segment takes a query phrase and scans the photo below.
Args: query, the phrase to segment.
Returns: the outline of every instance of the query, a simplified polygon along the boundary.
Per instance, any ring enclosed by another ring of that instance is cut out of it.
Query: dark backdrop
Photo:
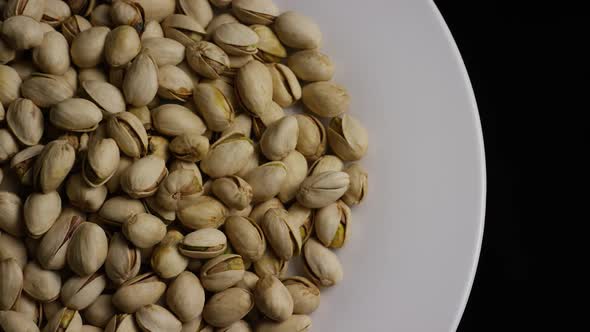
[[[443,15],[458,45],[469,73],[478,103],[484,134],[488,182],[486,223],[480,260],[472,292],[458,331],[529,331],[535,326],[549,327],[550,321],[561,320],[557,330],[562,330],[569,317],[558,318],[557,310],[569,303],[549,300],[560,293],[567,293],[569,277],[578,273],[575,265],[569,265],[569,246],[580,229],[579,221],[588,220],[588,216],[572,213],[581,197],[582,206],[587,206],[588,195],[579,174],[588,174],[588,113],[590,109],[587,100],[577,100],[576,96],[588,97],[590,57],[586,49],[590,46],[590,14],[583,1],[529,1],[441,0],[435,2]]]

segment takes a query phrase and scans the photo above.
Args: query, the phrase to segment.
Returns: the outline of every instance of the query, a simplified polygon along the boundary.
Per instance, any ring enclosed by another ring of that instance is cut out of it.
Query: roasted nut
[[[183,239],[183,235],[179,232],[175,230],[169,230],[164,238],[154,250],[150,261],[152,269],[161,277],[167,279],[176,277],[186,269],[188,265],[188,258],[182,255],[179,250],[179,244]]]
[[[172,282],[170,284],[166,292],[166,302],[168,306],[182,322],[189,322],[201,316],[205,302],[205,292],[198,278],[192,273],[188,271],[184,271]]]
[[[112,237],[110,241],[107,257],[105,263],[105,271],[110,280],[112,280],[116,285],[120,285],[124,283],[137,275],[139,271],[141,263],[141,255],[139,250],[132,245],[123,237],[121,233],[115,233]]]
[[[226,234],[229,239],[233,249],[240,255],[246,259],[254,262],[260,259],[264,254],[266,247],[266,242],[264,234],[261,228],[252,219],[238,216],[229,216],[225,222],[225,230]]]
[[[214,294],[205,305],[203,312],[203,317],[208,324],[217,327],[226,327],[240,320],[247,315],[254,306],[253,295],[247,290],[234,287],[235,288],[230,288],[218,293]]]
[[[72,41],[70,51],[74,64],[81,68],[86,68],[95,67],[103,62],[104,56],[105,44],[107,36],[110,32],[109,28],[101,26],[95,26],[80,32],[76,36]]]
[[[166,289],[166,284],[161,281],[152,271],[138,276],[128,280],[119,287],[112,297],[112,301],[115,306],[118,309],[126,313],[134,313],[142,307],[146,305],[156,303],[164,293]]]
[[[89,275],[94,273],[102,266],[106,259],[108,250],[108,241],[105,232],[100,226],[89,222],[85,222],[78,226],[70,241],[67,252],[67,262],[71,270],[81,276]]]
[[[204,228],[187,234],[184,238],[179,246],[180,252],[187,257],[199,259],[209,259],[218,256],[227,250],[227,239],[224,233],[214,228]]]
[[[70,66],[69,46],[65,37],[60,33],[56,31],[51,31],[46,33],[40,45],[34,48],[32,54],[35,65],[43,72],[56,75],[64,75]]]

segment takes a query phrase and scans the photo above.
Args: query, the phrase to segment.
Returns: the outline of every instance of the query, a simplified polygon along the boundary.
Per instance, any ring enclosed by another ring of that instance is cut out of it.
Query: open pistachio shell
[[[224,233],[214,228],[205,228],[190,233],[185,236],[179,246],[180,252],[187,257],[199,259],[209,259],[218,256],[227,250],[227,239]]]
[[[342,160],[349,161],[359,160],[366,154],[368,147],[368,132],[357,119],[347,114],[346,114],[341,118],[337,117],[332,119],[328,128],[328,141],[332,149]]]

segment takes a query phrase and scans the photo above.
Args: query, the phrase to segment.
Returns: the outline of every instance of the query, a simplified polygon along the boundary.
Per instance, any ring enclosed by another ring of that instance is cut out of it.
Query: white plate
[[[352,236],[346,247],[338,252],[345,269],[345,279],[341,284],[322,293],[322,304],[313,317],[313,331],[357,332],[362,331],[455,331],[464,308],[475,272],[483,229],[485,198],[485,169],[482,134],[475,100],[465,68],[451,34],[434,4],[427,0],[375,0],[371,1],[313,0],[276,0],[282,10],[294,9],[313,17],[321,26],[324,37],[323,50],[332,57],[337,65],[336,81],[348,87],[352,96],[352,114],[360,118],[370,132],[370,152],[362,162],[369,172],[369,194],[363,205],[353,210]]]

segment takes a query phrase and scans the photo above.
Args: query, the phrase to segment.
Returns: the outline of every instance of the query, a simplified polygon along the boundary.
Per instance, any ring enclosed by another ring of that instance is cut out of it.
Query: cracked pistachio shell
[[[104,263],[106,259],[108,250],[108,241],[104,230],[98,225],[88,222],[83,222],[76,230],[72,236],[67,252],[67,262],[71,270],[81,276],[89,275],[95,273]]]
[[[294,116],[286,116],[272,123],[264,132],[260,141],[261,152],[270,160],[281,160],[287,156],[290,152],[294,151],[298,140],[298,122]]]
[[[214,17],[214,13],[208,0],[179,0],[177,5],[180,12],[195,19],[202,27],[206,27]]]
[[[195,89],[193,100],[201,115],[202,115],[209,130],[220,132],[225,130],[230,127],[234,120],[235,114],[232,104],[222,91],[212,84],[199,84]]]
[[[147,248],[152,247],[160,242],[166,234],[166,225],[156,216],[146,213],[140,213],[133,216],[124,223],[122,229],[123,233],[133,244],[139,248]]]
[[[293,309],[293,314],[311,314],[320,306],[320,291],[318,287],[305,277],[295,276],[281,280],[291,295],[294,304]]]
[[[210,196],[203,195],[196,198],[190,202],[181,205],[177,216],[183,225],[191,229],[216,228],[221,227],[228,212],[226,207],[221,202]]]
[[[40,22],[43,15],[46,0],[9,0],[5,2],[4,11],[4,18],[21,15],[30,17]]]
[[[161,242],[154,250],[150,261],[152,269],[162,278],[167,279],[176,277],[186,269],[188,265],[188,258],[182,255],[179,250],[179,245],[182,241],[184,236],[179,232],[175,230],[169,230]]]
[[[83,221],[85,214],[73,208],[64,208],[52,227],[46,232],[40,242],[36,252],[37,261],[43,268],[51,270],[60,270],[64,268],[66,264],[66,256],[70,241],[73,234],[77,228]]]
[[[43,145],[35,145],[26,148],[20,151],[12,157],[10,166],[15,172],[22,184],[28,186],[32,186],[33,168],[34,164],[37,158],[41,153],[44,147]]]
[[[225,97],[231,105],[235,111],[239,111],[240,107],[235,95],[234,82],[233,78],[227,76],[223,76],[218,79],[210,80],[212,79],[204,79],[201,83],[211,84],[221,91]]]
[[[12,46],[16,50],[27,50],[41,45],[43,38],[43,30],[41,24],[33,18],[26,16],[13,16],[8,18],[2,23],[1,30],[1,34],[6,42]]]
[[[276,62],[281,62],[281,60],[287,57],[287,51],[281,43],[276,35],[269,26],[262,25],[253,25],[249,27],[259,36],[259,41],[257,45],[258,51],[254,56],[260,61],[269,63]]]
[[[159,67],[158,80],[159,83],[158,94],[161,98],[172,100],[185,101],[193,94],[194,86],[191,77],[178,67],[173,65],[167,65]]]
[[[167,136],[178,136],[187,133],[202,134],[206,131],[206,127],[200,117],[184,106],[175,104],[165,104],[156,108],[151,111],[152,119],[152,123],[155,129],[160,133]]]
[[[64,75],[70,66],[69,44],[63,35],[56,31],[51,31],[45,34],[41,44],[33,49],[32,56],[33,61],[40,71],[50,74],[59,75]]]
[[[105,43],[110,30],[109,28],[102,26],[96,26],[80,32],[76,36],[72,41],[70,51],[72,62],[81,68],[86,68],[95,67],[103,62],[105,50]]]
[[[271,100],[270,106],[262,112],[258,113],[257,117],[252,117],[253,125],[254,136],[260,139],[268,126],[286,116],[286,114],[282,107],[275,102]]]
[[[61,199],[59,193],[54,191],[46,194],[40,193],[36,193],[30,194],[24,204],[23,209],[24,220],[28,235],[33,238],[39,238],[51,228],[61,213]]]
[[[268,25],[273,23],[273,22],[279,14],[279,10],[272,0],[234,0],[232,3],[232,8],[233,12],[240,21],[249,24],[259,24]]]
[[[132,107],[128,109],[129,113],[130,113],[136,116],[140,121],[144,127],[146,131],[151,131],[152,127],[152,122],[150,110],[147,106],[143,106],[139,107]]]
[[[44,108],[51,107],[61,102],[73,97],[75,90],[66,79],[65,76],[61,76],[37,73],[33,73],[30,77],[25,80],[22,85],[21,90],[23,97],[30,99],[38,106]]]
[[[151,196],[155,194],[159,186],[168,174],[168,170],[166,168],[165,161],[153,155],[150,155],[135,161],[132,165],[127,168],[121,177],[121,188],[133,198],[141,198]]]
[[[126,313],[134,313],[142,307],[146,305],[156,303],[165,292],[166,288],[166,284],[159,279],[153,272],[149,272],[130,279],[121,285],[114,294],[112,298],[112,301],[116,308]]]
[[[264,202],[258,204],[254,206],[249,216],[256,224],[260,224],[264,216],[267,211],[273,208],[279,208],[284,209],[282,202],[277,198],[272,198]]]
[[[26,265],[28,256],[26,248],[24,244],[21,239],[0,230],[0,260],[14,258],[22,269]]]
[[[254,60],[254,58],[252,55],[248,54],[249,55],[242,55],[238,56],[234,55],[229,56],[230,66],[229,70],[225,72],[224,76],[225,75],[229,78],[234,77],[237,73],[237,71],[248,63]]]
[[[254,292],[254,296],[256,307],[268,318],[277,321],[286,321],[293,313],[294,302],[288,290],[278,278],[272,275],[266,275],[258,281]]]
[[[164,38],[164,33],[161,26],[159,22],[155,21],[151,21],[147,22],[144,27],[143,33],[141,33],[142,48],[143,50],[144,43],[153,38]]]
[[[61,24],[61,31],[64,36],[70,44],[80,32],[90,29],[92,25],[88,20],[81,16],[77,15],[72,15],[64,20]]]
[[[150,304],[138,310],[135,314],[136,321],[141,330],[145,332],[156,332],[161,331],[180,332],[182,327],[182,323],[169,311],[163,307],[155,304]]]
[[[59,0],[44,0],[45,4],[44,9],[42,16],[41,22],[46,23],[52,27],[57,28],[68,18],[72,16],[71,10],[69,6],[65,1]]]
[[[95,301],[105,288],[107,284],[107,278],[102,274],[99,273],[82,277],[76,276],[72,276],[63,284],[60,297],[63,304],[68,308],[76,310],[81,310],[87,307]]]
[[[179,245],[179,249],[182,254],[188,257],[198,259],[209,259],[220,255],[226,251],[227,247],[227,239],[225,234],[217,229],[213,228],[205,228],[190,233],[185,236],[181,244]]]
[[[253,202],[260,202],[269,200],[278,194],[287,176],[287,168],[283,162],[277,161],[273,161],[261,165],[250,171],[244,179],[251,185],[253,192]]]
[[[342,197],[349,187],[350,179],[347,173],[336,171],[329,171],[313,175],[312,175],[305,179],[302,183],[296,197],[299,203],[308,208],[321,208],[335,202]]]
[[[315,49],[321,47],[322,38],[322,34],[319,27],[311,18],[294,11],[287,11],[278,16],[275,21],[274,28],[281,41],[287,46],[298,49]]]
[[[49,318],[50,318],[56,313],[60,310],[64,308],[64,307],[59,299],[57,299],[50,302],[42,302],[42,308],[44,317]]]
[[[294,227],[298,227],[302,240],[303,245],[309,238],[314,230],[314,222],[313,213],[312,209],[307,208],[303,206],[296,201],[288,210],[289,214],[288,222]]]
[[[152,135],[148,139],[148,155],[153,155],[158,157],[165,161],[168,161],[170,154],[168,149],[169,143],[165,137]]]
[[[80,315],[77,310],[73,310],[68,308],[63,308],[51,316],[42,331],[43,332],[73,332],[80,331],[83,324],[82,319]]]
[[[228,326],[217,330],[219,332],[251,332],[254,330],[249,326],[251,325],[247,322],[243,320],[240,320]]]
[[[158,217],[167,224],[171,224],[172,222],[176,220],[176,211],[168,210],[165,209],[160,206],[155,196],[151,196],[143,199],[144,206],[148,212]]]
[[[230,61],[228,56],[223,49],[212,43],[204,41],[200,41],[200,42],[187,45],[186,52],[186,60],[190,67],[196,72],[202,76],[212,79],[217,79],[229,69],[230,65]]]
[[[240,255],[228,254],[223,254],[213,258],[203,265],[200,271],[200,279],[204,288],[209,291],[214,292],[219,292],[233,286],[242,279],[245,271],[244,262]]]
[[[25,229],[23,219],[23,204],[21,198],[17,195],[11,192],[5,191],[0,191],[0,209],[3,213],[0,213],[0,229],[14,236],[18,236],[19,237],[23,235]]]
[[[89,185],[83,178],[81,173],[76,173],[78,174],[71,175],[66,182],[66,194],[71,204],[85,212],[97,212],[104,202],[108,193],[106,186],[102,185],[94,187]]]
[[[82,73],[80,73],[81,86],[88,98],[93,102],[99,106],[104,116],[105,117],[119,113],[124,112],[126,108],[124,97],[122,93],[118,88],[102,79],[98,80],[91,78],[82,80]]]
[[[273,100],[282,107],[286,108],[292,105],[300,99],[302,95],[302,90],[299,81],[290,68],[282,64],[278,63],[267,66],[268,67],[272,77],[273,85]]]
[[[120,151],[115,140],[110,138],[101,139],[94,144],[91,144],[88,148],[87,155],[83,162],[82,171],[83,177],[87,184],[93,187],[101,186],[109,180],[117,170],[120,159]]]
[[[23,286],[23,275],[22,270],[15,258],[8,258],[6,259],[0,260],[0,292],[2,295],[0,298],[0,310],[9,310],[14,306],[21,293]]]
[[[7,332],[39,332],[39,329],[35,323],[27,314],[15,311],[9,310],[4,311],[0,311],[0,330]]]
[[[247,113],[241,113],[236,115],[232,124],[225,130],[221,133],[222,137],[232,133],[239,133],[247,137],[250,137],[252,128],[252,119]]]
[[[343,278],[343,271],[342,266],[336,254],[329,249],[325,247],[315,239],[311,238],[305,244],[303,249],[304,267],[311,280],[313,280],[318,285],[326,287],[332,286],[340,282]]]
[[[108,294],[101,294],[91,305],[84,309],[83,314],[84,322],[102,328],[106,327],[106,326],[110,320],[116,313],[114,306],[112,303],[112,295]]]
[[[331,120],[327,131],[328,133],[328,141],[333,151],[342,159],[346,161],[353,161],[361,159],[366,154],[368,146],[368,132],[357,119],[347,114],[345,114],[342,118],[336,117]]]
[[[120,185],[120,177],[129,166],[133,163],[133,159],[121,154],[119,164],[117,169],[111,178],[107,181],[106,185],[110,193],[114,193],[119,191]]]
[[[199,172],[198,173],[193,170],[184,169],[180,169],[170,173],[168,177],[161,184],[156,194],[156,198],[161,207],[168,210],[177,210],[181,202],[185,197],[202,193],[203,189],[202,179]]]
[[[124,66],[131,62],[139,53],[142,47],[138,32],[133,27],[126,25],[121,25],[109,32],[106,38],[104,46],[104,53],[106,62],[111,66],[116,67]]]
[[[23,271],[23,290],[34,299],[43,302],[50,302],[58,298],[61,287],[61,278],[58,272],[43,269],[34,261],[30,261],[25,267]]]
[[[259,145],[258,145],[254,148],[255,152],[251,154],[250,155],[246,160],[244,165],[235,175],[240,176],[238,177],[244,178],[250,171],[259,166],[262,161],[263,157],[261,153],[259,152],[260,150]]]
[[[235,86],[236,94],[242,107],[250,113],[256,116],[266,111],[272,101],[273,89],[272,77],[267,67],[259,61],[251,61],[241,68],[239,70],[235,80]]]
[[[293,256],[297,256],[301,253],[302,242],[301,235],[298,228],[294,224],[289,222],[289,215],[287,211],[283,209],[276,209],[272,208],[266,212],[261,222],[260,226],[263,230],[268,243],[278,258],[286,261],[290,260]]]
[[[199,279],[192,273],[188,271],[183,271],[176,279],[170,283],[166,293],[166,303],[172,312],[183,322],[188,322],[200,317],[205,303],[205,292]]]
[[[191,16],[180,14],[173,14],[164,19],[161,24],[165,36],[175,40],[188,47],[192,43],[201,41],[206,34],[205,30],[197,20]]]
[[[338,201],[315,211],[314,217],[315,227],[315,233],[317,238],[324,246],[337,249],[343,247],[349,235],[351,216],[350,208],[343,201]]]
[[[222,13],[222,14],[215,16],[206,27],[207,38],[208,37],[210,38],[215,30],[220,26],[227,23],[235,23],[240,22],[230,13]],[[209,1],[213,3],[216,0],[210,1],[212,0]],[[231,0],[227,2],[231,2]]]
[[[21,79],[18,72],[10,66],[0,65],[0,103],[2,103],[4,108],[6,108],[16,99],[20,96],[20,92],[22,80]],[[23,95],[26,93],[23,91]]]
[[[114,314],[105,327],[104,332],[136,332],[140,331],[138,327],[135,322],[134,315],[130,314],[116,314],[115,316]]]
[[[111,238],[105,263],[105,271],[109,279],[113,281],[118,286],[135,277],[139,271],[141,263],[141,255],[139,249],[135,247],[129,242],[125,238],[121,233],[115,233]]]
[[[238,56],[255,54],[258,50],[257,45],[259,41],[259,36],[249,27],[240,23],[228,23],[218,27],[213,33],[213,41],[229,55],[234,55]]]
[[[350,183],[349,187],[347,191],[342,198],[345,203],[349,205],[355,205],[360,204],[363,200],[368,190],[368,173],[361,165],[357,163],[353,163],[347,167],[344,171],[349,175],[350,179]]]
[[[344,171],[344,164],[342,160],[338,157],[333,155],[324,155],[315,161],[310,167],[308,172],[310,176],[329,171]]]
[[[11,159],[15,155],[19,152],[18,142],[8,130],[4,129],[0,129],[0,164]]]
[[[254,307],[254,301],[252,293],[245,289],[233,287],[213,295],[205,305],[203,312],[203,319],[209,324],[216,327],[226,327],[244,318]]]
[[[299,132],[297,142],[296,150],[300,152],[305,158],[311,161],[318,159],[326,153],[327,137],[324,125],[314,116],[307,114],[296,114],[294,116],[298,123]]]
[[[114,26],[128,26],[135,30],[139,32],[143,31],[145,27],[145,14],[143,8],[135,2],[127,0],[121,1],[113,1],[112,4],[108,10],[108,18]]]
[[[249,271],[245,271],[245,273],[243,279],[234,286],[238,287],[254,292],[254,290],[258,281],[260,278],[253,272]]]
[[[219,178],[213,181],[211,189],[214,195],[218,198],[226,205],[231,208],[241,210],[250,205],[253,195],[251,186],[243,179],[237,176],[229,176],[227,177]]]
[[[219,139],[211,146],[207,155],[201,162],[200,167],[203,172],[213,178],[217,178],[232,175],[238,173],[246,164],[251,156],[254,152],[254,147],[252,141],[248,138],[238,133],[232,133]]]
[[[155,37],[142,41],[142,52],[152,57],[158,66],[172,65],[176,66],[184,60],[186,48],[180,43],[173,39],[161,37]]]
[[[35,188],[45,193],[49,193],[58,189],[72,168],[76,157],[74,147],[64,140],[56,140],[47,144],[41,153],[37,158],[33,170],[33,183]]]
[[[311,318],[306,315],[292,315],[290,318],[282,322],[278,322],[266,319],[258,323],[256,327],[256,332],[305,332],[310,331],[312,325]]]
[[[109,136],[115,140],[123,153],[132,158],[138,158],[143,156],[147,153],[148,145],[148,138],[146,129],[140,119],[132,113],[128,112],[122,112],[110,117],[107,121],[107,129]]]
[[[311,82],[324,81],[328,81],[332,79],[335,71],[335,67],[330,57],[319,51],[320,50],[305,50],[297,52],[289,56],[287,60],[287,65],[300,80]]]
[[[53,125],[60,129],[76,132],[85,132],[94,131],[103,118],[101,110],[92,102],[88,100],[80,98],[69,98],[54,105],[51,109],[49,119]]]
[[[288,270],[289,266],[289,262],[281,259],[276,256],[270,247],[268,247],[264,254],[262,258],[257,261],[253,264],[254,268],[254,272],[261,278],[265,276],[270,274],[280,278],[285,276]]]
[[[240,255],[246,259],[252,261],[258,261],[263,255],[266,248],[266,241],[263,231],[259,225],[249,218],[236,216],[229,216],[225,222],[225,232],[234,250]]]
[[[209,141],[207,138],[199,134],[183,134],[178,136],[177,136],[170,142],[169,149],[173,156],[177,159],[193,163],[202,160],[207,155],[210,146]]]
[[[305,106],[313,113],[321,117],[335,117],[344,113],[347,112],[350,106],[350,96],[345,88],[333,82],[314,82],[303,87],[302,92],[302,100]]]
[[[126,70],[122,85],[122,89],[127,103],[137,107],[148,105],[156,95],[158,90],[158,68],[154,59],[146,53],[139,53],[131,63],[131,65]]]
[[[35,323],[39,325],[42,321],[44,316],[42,304],[29,296],[25,293],[21,293],[14,305],[12,309],[20,313],[27,315],[27,317]]]
[[[113,196],[105,201],[98,212],[98,218],[103,224],[110,225],[122,226],[123,223],[134,215],[145,212],[145,208],[140,200],[130,198],[126,196]]]
[[[299,151],[291,151],[282,161],[287,168],[287,176],[277,197],[283,202],[288,202],[294,199],[301,184],[307,176],[308,166],[306,159]]]
[[[13,101],[8,108],[6,115],[6,122],[15,137],[24,145],[30,146],[38,144],[42,137],[44,132],[44,119],[41,110],[29,99],[20,98]]]

